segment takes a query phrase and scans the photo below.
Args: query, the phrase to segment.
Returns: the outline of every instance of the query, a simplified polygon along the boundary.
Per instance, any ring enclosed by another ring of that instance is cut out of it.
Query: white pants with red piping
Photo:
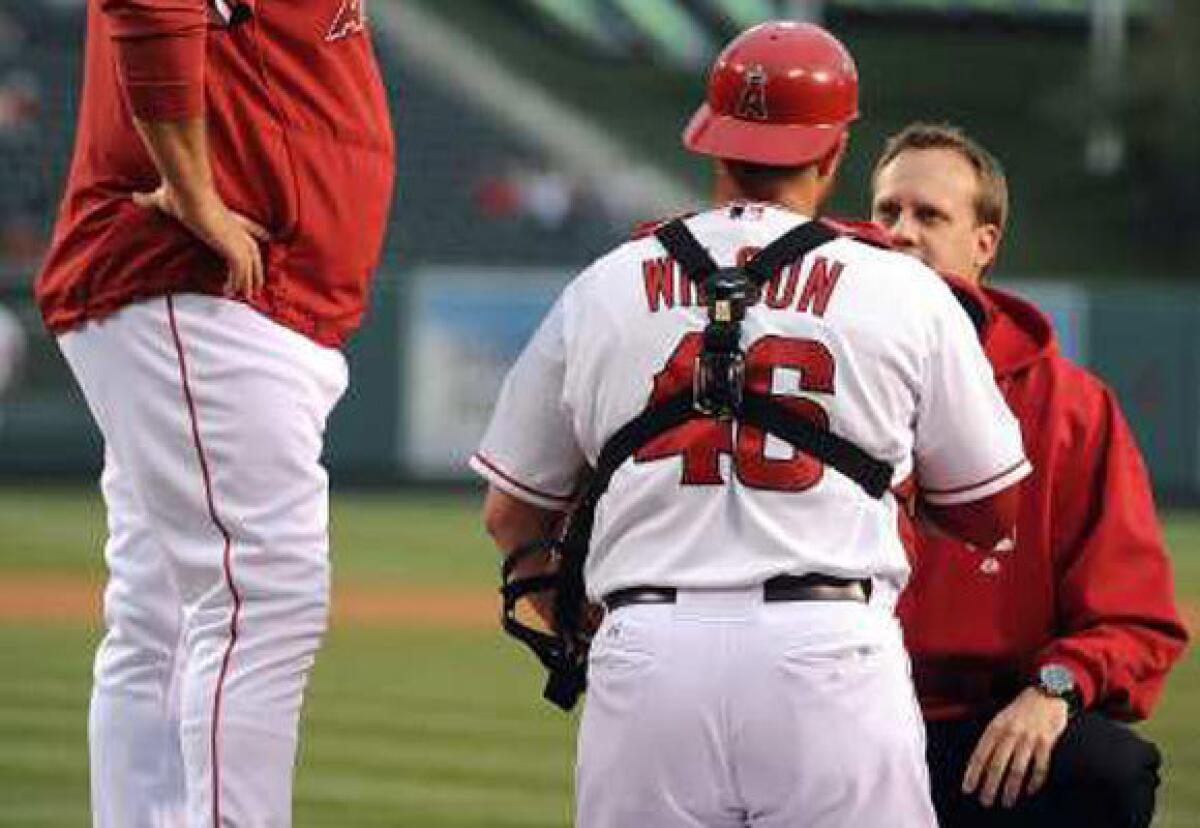
[[[291,825],[291,787],[303,690],[328,619],[328,480],[320,461],[326,419],[347,385],[343,354],[319,345],[233,300],[185,295],[145,300],[60,337],[59,343],[105,439],[102,489],[109,517],[105,556],[110,574],[104,598],[105,635],[97,653],[89,726],[93,823],[98,828],[224,827],[279,828]]]

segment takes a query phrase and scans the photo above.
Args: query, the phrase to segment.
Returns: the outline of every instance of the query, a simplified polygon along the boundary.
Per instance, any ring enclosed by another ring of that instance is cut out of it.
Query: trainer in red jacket
[[[1178,659],[1188,639],[1173,600],[1172,577],[1144,464],[1112,392],[1097,378],[1059,354],[1048,320],[1030,303],[979,283],[995,258],[1007,214],[1007,190],[1002,171],[993,157],[955,128],[915,124],[891,138],[874,172],[873,217],[893,233],[893,244],[942,272],[966,275],[950,281],[977,326],[998,382],[1020,424],[1034,473],[1026,483],[1015,537],[994,550],[980,550],[922,531],[916,543],[913,576],[899,606],[929,737],[928,750],[935,803],[942,826],[1089,826],[1147,826],[1152,819],[1160,758],[1155,747],[1115,721],[1148,717],[1171,665]]]

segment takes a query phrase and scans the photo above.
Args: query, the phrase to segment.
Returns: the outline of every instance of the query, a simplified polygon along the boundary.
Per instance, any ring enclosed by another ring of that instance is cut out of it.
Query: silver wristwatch
[[[1082,700],[1076,684],[1074,676],[1070,669],[1064,665],[1056,663],[1048,663],[1039,668],[1036,685],[1040,692],[1049,697],[1061,699],[1067,703],[1069,715],[1073,716],[1081,710]]]

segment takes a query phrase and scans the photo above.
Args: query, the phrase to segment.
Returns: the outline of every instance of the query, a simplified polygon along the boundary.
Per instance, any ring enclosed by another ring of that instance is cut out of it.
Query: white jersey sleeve
[[[586,462],[577,442],[563,394],[566,354],[564,335],[564,301],[561,296],[549,312],[507,376],[480,448],[470,461],[471,467],[492,485],[521,500],[542,508],[564,511],[570,506],[578,480]]]
[[[914,449],[917,481],[923,498],[931,504],[950,505],[983,499],[1014,484],[1032,471],[1024,453],[1019,426],[995,384],[991,367],[984,354],[972,323],[940,279],[933,296],[930,319],[932,336],[917,414]]]

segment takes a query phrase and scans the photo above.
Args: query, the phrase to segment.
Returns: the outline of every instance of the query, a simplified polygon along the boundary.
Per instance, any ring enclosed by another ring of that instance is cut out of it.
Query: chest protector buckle
[[[740,329],[751,292],[751,284],[744,269],[735,267],[717,269],[704,281],[704,293],[708,306],[710,321],[704,332],[702,353],[696,358],[693,375],[693,403],[696,410],[708,416],[723,420],[731,420],[742,405],[745,375],[744,358],[740,348]]]

